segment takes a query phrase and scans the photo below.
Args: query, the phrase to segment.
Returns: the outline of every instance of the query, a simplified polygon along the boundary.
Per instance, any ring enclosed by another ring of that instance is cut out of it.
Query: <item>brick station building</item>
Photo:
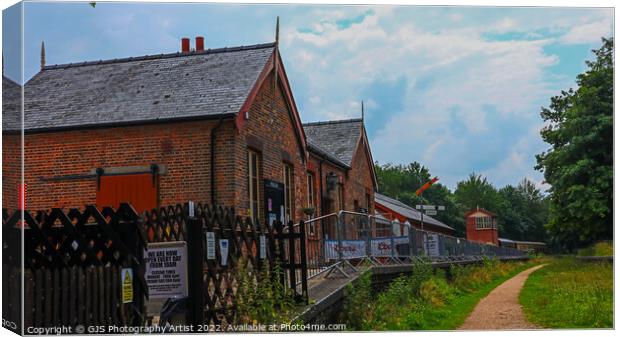
[[[319,206],[315,215],[338,208],[371,210],[376,184],[370,151],[362,121],[332,122],[358,131],[345,144],[347,154],[342,156],[330,146],[323,152],[309,142],[305,129],[311,134],[318,129],[311,123],[303,127],[276,43],[205,50],[203,38],[197,38],[195,49],[189,50],[189,39],[184,39],[181,52],[120,59],[46,66],[24,85],[24,175],[27,188],[26,208],[31,210],[48,209],[53,207],[80,208],[85,205],[114,206],[121,202],[130,202],[139,211],[191,201],[235,207],[238,213],[263,220],[281,217],[297,220],[305,217],[302,208]],[[21,87],[3,76],[3,207],[14,209],[18,207],[18,189],[20,178]],[[344,199],[340,203],[326,197],[327,175],[332,172],[340,177],[338,181]],[[344,140],[335,136],[335,142]]]
[[[377,188],[377,182],[372,155],[365,128],[363,119],[342,120],[308,123],[304,125],[310,155],[308,165],[308,186],[311,186],[308,204],[314,206],[316,215],[321,216],[344,210],[367,214],[374,214],[374,195]],[[358,234],[355,226],[347,225],[346,238],[356,238]],[[333,226],[330,230],[325,231],[330,237],[334,237]],[[310,235],[314,235],[314,228],[310,227]]]
[[[465,214],[466,226],[466,239],[475,242],[495,245],[499,245],[498,230],[496,215],[493,213],[482,208],[478,208],[471,210]]]

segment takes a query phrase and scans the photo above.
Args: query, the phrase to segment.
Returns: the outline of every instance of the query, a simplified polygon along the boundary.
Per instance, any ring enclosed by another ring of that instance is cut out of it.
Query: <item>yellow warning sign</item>
[[[129,303],[133,302],[133,276],[131,268],[125,268],[121,270],[121,276],[122,298],[122,303]]]

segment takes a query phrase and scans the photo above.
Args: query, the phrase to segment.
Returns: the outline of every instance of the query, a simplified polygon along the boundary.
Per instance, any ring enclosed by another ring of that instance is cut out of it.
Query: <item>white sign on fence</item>
[[[259,255],[260,259],[265,259],[266,257],[266,239],[265,235],[260,235],[259,238]]]
[[[435,234],[429,233],[425,235],[425,247],[426,255],[429,256],[439,256],[439,249],[438,234]]]
[[[227,261],[229,248],[229,243],[228,239],[220,239],[219,242],[221,258],[221,262],[220,260],[222,266],[226,266],[227,265]]]
[[[215,236],[215,232],[207,232],[205,233],[206,239],[206,243],[207,259],[210,260],[215,260],[216,258]]]
[[[341,247],[342,257],[346,259],[355,258],[360,258],[366,256],[366,242],[363,240],[342,240],[341,243]],[[325,255],[327,259],[338,259],[339,255],[338,253],[339,249],[338,240],[325,240]]]
[[[437,211],[435,210],[426,210],[425,213],[427,215],[436,215],[437,213]]]
[[[391,239],[389,238],[379,238],[377,239],[371,239],[371,254],[372,256],[381,257],[392,256],[392,248]]]
[[[189,201],[188,204],[188,209],[189,217],[194,217],[195,215],[195,205],[193,201]]]
[[[158,298],[162,299],[186,297],[188,295],[187,276],[187,250],[185,241],[175,241],[171,242],[149,243],[144,253],[145,273],[145,278],[148,288],[149,294],[149,298],[153,299]]]
[[[398,247],[402,245],[407,245],[406,248],[407,253],[402,256],[409,256],[409,237],[407,236],[403,236],[401,237],[394,237],[393,239],[393,243],[395,247],[394,251],[396,256],[400,256]]]

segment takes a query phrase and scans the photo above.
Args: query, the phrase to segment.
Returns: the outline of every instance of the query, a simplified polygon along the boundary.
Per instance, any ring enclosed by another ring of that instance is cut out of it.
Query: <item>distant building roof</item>
[[[515,243],[515,241],[510,239],[500,238],[498,238],[498,241],[502,242],[511,243]]]
[[[542,242],[524,241],[507,239],[505,238],[498,238],[498,241],[502,242],[519,244],[538,245],[546,245],[546,243]]]
[[[477,212],[481,212],[491,216],[494,217],[497,215],[483,208],[476,207],[476,208],[469,211],[465,213],[465,217],[468,217],[473,214]]]
[[[219,117],[238,113],[274,51],[274,43],[206,50],[201,52],[177,53],[60,65],[47,66],[25,84],[24,129],[30,131],[90,126],[139,123],[178,119]],[[19,130],[18,120],[6,120],[2,130]]]
[[[346,165],[351,166],[353,157],[357,148],[357,145],[362,133],[363,127],[363,119],[350,119],[343,120],[316,122],[302,124],[309,143],[313,144],[319,148],[331,154],[340,161]]]
[[[380,204],[400,214],[409,219],[417,221],[421,221],[422,219],[421,213],[417,210],[397,200],[375,192],[375,202]],[[434,218],[425,214],[424,219],[424,223],[447,229],[453,230],[455,229]]]
[[[542,242],[525,241],[515,241],[515,243],[520,244],[537,245],[546,245],[546,243]]]

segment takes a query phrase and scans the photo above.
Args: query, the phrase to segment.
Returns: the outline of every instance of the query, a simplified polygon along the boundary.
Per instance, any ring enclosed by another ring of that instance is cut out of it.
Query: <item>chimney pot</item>
[[[205,51],[204,50],[204,37],[200,36],[197,36],[195,39],[195,47],[197,52]]]
[[[190,39],[185,37],[181,39],[181,52],[184,53],[188,53],[190,50]]]

